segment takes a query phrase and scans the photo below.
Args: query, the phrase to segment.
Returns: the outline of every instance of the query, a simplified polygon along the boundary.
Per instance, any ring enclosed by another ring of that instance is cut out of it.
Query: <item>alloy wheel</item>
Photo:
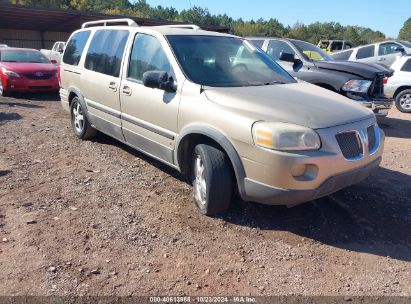
[[[203,206],[206,204],[207,192],[207,188],[205,174],[205,170],[203,161],[199,155],[197,155],[195,160],[194,169],[194,175],[195,177],[193,185],[194,187],[194,195],[195,199],[199,204]]]
[[[81,107],[79,103],[76,103],[78,104],[74,107],[73,108],[73,121],[74,127],[78,133],[82,133],[84,128],[84,115]]]
[[[400,105],[402,109],[407,110],[407,111],[411,109],[411,94],[405,94],[405,95],[401,97],[400,101]]]

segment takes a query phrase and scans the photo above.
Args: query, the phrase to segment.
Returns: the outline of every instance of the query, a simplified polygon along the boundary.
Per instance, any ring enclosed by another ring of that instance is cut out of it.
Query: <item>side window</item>
[[[401,69],[401,71],[410,72],[411,72],[411,59],[408,59],[405,63]]]
[[[286,43],[282,41],[275,40],[271,40],[269,43],[267,53],[271,58],[278,61],[281,53],[286,53],[295,54],[294,50]]]
[[[90,35],[90,31],[84,31],[74,34],[68,43],[63,57],[63,62],[70,65],[78,65],[85,46]]]
[[[115,77],[119,77],[122,59],[126,43],[130,32],[126,30],[99,30],[94,34],[87,53],[85,64],[85,68],[93,71]]]
[[[378,52],[379,57],[380,56],[392,54],[400,51],[396,50],[401,46],[395,43],[382,43],[384,44],[380,44]]]
[[[144,34],[137,34],[134,41],[133,48],[131,53],[127,77],[135,80],[142,81],[144,73],[148,71],[166,71],[169,75],[173,73],[172,72],[171,66],[163,49],[158,39],[150,35]]]
[[[376,46],[373,45],[364,47],[358,49],[356,57],[358,59],[362,59],[372,57],[374,56],[375,48],[375,47]]]
[[[348,60],[351,55],[353,52],[353,50],[349,50],[351,51],[346,51],[335,53],[331,56],[336,60]]]
[[[331,46],[331,50],[332,52],[337,51],[338,51],[342,50],[343,46],[343,43],[341,42],[333,42]]]
[[[250,43],[259,48],[263,48],[262,47],[264,43],[264,40],[250,40]]]

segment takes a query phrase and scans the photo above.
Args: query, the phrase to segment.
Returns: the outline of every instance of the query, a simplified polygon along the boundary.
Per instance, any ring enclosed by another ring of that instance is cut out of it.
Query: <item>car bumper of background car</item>
[[[393,104],[393,100],[391,99],[387,99],[381,98],[383,99],[363,100],[353,100],[356,102],[372,110],[376,116],[380,116],[384,117],[387,116]]]
[[[256,154],[252,159],[243,156],[242,160],[246,175],[243,185],[242,198],[246,201],[251,201],[271,205],[295,205],[326,196],[353,184],[358,183],[379,167],[383,150],[384,134],[375,124],[377,140],[375,148],[369,151],[365,150],[361,156],[354,159],[345,159],[334,135],[349,130],[365,130],[370,124],[369,119],[366,123],[352,124],[327,129],[317,130],[322,140],[322,148],[318,151],[284,152],[265,149],[256,147],[249,155]]]
[[[59,91],[59,83],[57,77],[51,79],[41,80],[32,80],[24,78],[9,77],[8,79],[3,80],[3,86],[5,91],[12,92],[25,92],[48,91]]]

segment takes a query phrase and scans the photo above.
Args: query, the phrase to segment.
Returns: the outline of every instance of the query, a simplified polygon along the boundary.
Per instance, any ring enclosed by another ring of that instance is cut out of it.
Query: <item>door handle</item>
[[[387,59],[385,58],[378,58],[378,61],[385,61]]]
[[[109,86],[109,89],[113,90],[115,93],[117,90],[117,83],[115,82],[110,82],[108,88]]]
[[[128,86],[123,86],[122,90],[123,94],[128,95],[126,96],[131,96],[132,92],[131,88]]]

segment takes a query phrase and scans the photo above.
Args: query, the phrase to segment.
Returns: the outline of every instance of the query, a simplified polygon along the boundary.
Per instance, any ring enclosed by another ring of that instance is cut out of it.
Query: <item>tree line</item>
[[[160,6],[153,7],[148,4],[146,0],[139,0],[133,3],[128,0],[114,0],[110,1],[100,0],[7,0],[8,3],[41,7],[66,9],[124,15],[132,17],[137,17],[155,19],[169,21],[177,21],[197,24],[200,25],[216,25],[228,27],[231,33],[241,36],[260,36],[283,37],[298,39],[317,44],[320,39],[342,39],[350,41],[355,45],[359,45],[376,42],[388,39],[382,32],[359,26],[344,26],[337,22],[316,22],[308,25],[298,22],[291,26],[285,26],[275,18],[267,20],[262,19],[246,21],[241,18],[237,19],[233,19],[226,14],[215,15],[210,13],[208,9],[196,6],[179,12],[175,8]],[[399,35],[401,39],[411,40],[410,36],[411,18],[405,24]]]

